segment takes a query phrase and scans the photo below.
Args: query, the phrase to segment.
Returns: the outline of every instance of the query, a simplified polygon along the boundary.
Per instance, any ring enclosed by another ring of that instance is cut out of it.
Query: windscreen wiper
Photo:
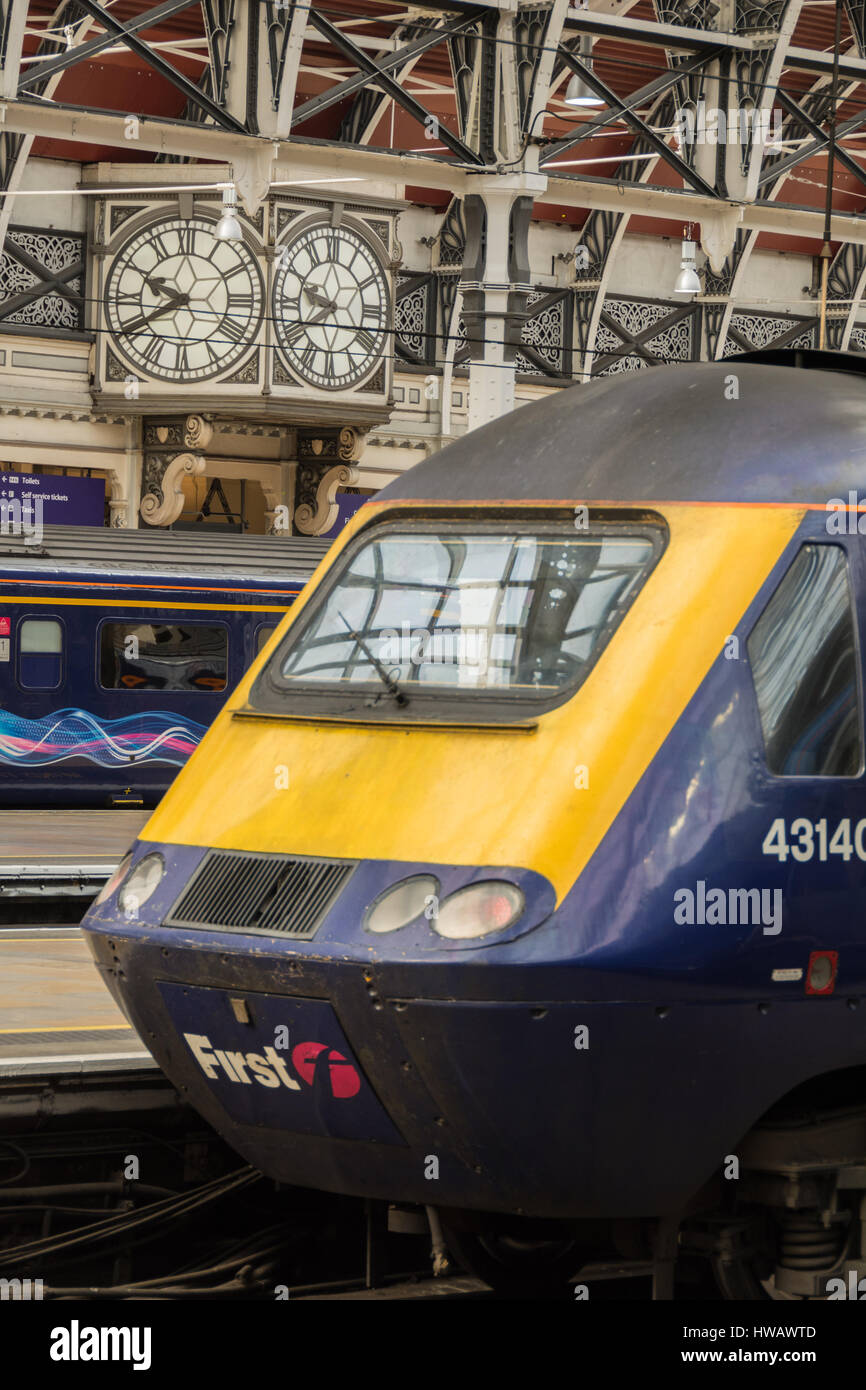
[[[342,613],[338,610],[337,615],[343,623],[350,635],[357,643],[375,669],[387,691],[395,700],[399,706],[404,707],[409,704],[409,699],[398,683],[385,668],[358,633],[352,628]]]

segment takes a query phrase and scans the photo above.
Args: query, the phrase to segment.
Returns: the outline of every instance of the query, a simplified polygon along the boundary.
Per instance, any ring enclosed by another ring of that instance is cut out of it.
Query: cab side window
[[[61,684],[63,660],[63,629],[61,623],[54,619],[26,619],[21,622],[18,632],[18,682],[22,687],[30,689],[55,689]]]
[[[763,733],[767,766],[772,773],[783,776],[855,776],[860,770],[862,762],[862,729],[859,705],[857,643],[846,552],[838,546],[809,544],[801,548],[750,634],[747,645]]]

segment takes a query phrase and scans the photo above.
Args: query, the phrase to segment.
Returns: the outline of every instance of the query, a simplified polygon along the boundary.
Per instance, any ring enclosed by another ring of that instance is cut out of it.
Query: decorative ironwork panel
[[[435,361],[435,327],[436,301],[434,291],[435,276],[431,274],[407,274],[397,276],[397,291],[395,309],[395,346],[397,355],[417,365],[433,365]]]
[[[42,229],[12,226],[8,230],[0,264],[0,322],[38,328],[83,331],[85,326],[84,279],[85,275],[85,238],[81,235]]]
[[[227,77],[230,64],[230,51],[232,34],[235,24],[235,10],[236,0],[201,0],[210,60],[210,75],[209,92],[221,106],[225,103]]]
[[[551,11],[550,5],[523,7],[519,9],[515,23],[517,79],[521,124],[521,128],[525,130],[532,98],[536,74],[539,64]]]
[[[443,220],[438,239],[438,267],[462,267],[466,241],[466,224],[462,201],[455,197],[450,204]]]
[[[771,346],[800,347],[809,348],[815,346],[816,319],[784,314],[771,315],[745,311],[736,311],[732,314],[722,357],[727,358],[743,351],[758,350]]]
[[[605,299],[596,336],[593,376],[641,370],[645,367],[697,360],[700,344],[700,306],[693,304],[684,305],[666,301],[621,298],[612,296]]]
[[[850,336],[849,347],[849,351],[866,352],[866,324],[854,325]]]
[[[521,346],[527,351],[517,351],[515,358],[516,369],[519,373],[544,377],[569,375],[570,345],[567,336],[571,321],[570,307],[571,297],[567,291],[553,294],[545,290],[536,290],[527,295],[527,315],[521,327]]]
[[[435,276],[438,321],[437,330],[437,337],[440,343],[438,354],[440,361],[446,354],[450,346],[448,335],[452,331],[455,339],[453,346],[453,359],[456,364],[464,363],[469,358],[469,346],[466,340],[466,327],[462,315],[458,315],[456,324],[451,329],[452,315],[460,277],[458,272],[444,273],[440,271]]]

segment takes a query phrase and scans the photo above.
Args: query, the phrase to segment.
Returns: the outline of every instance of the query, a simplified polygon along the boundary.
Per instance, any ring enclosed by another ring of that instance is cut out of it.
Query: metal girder
[[[524,128],[529,133],[535,133],[535,122],[541,112],[546,110],[553,84],[556,58],[560,43],[569,0],[553,0],[541,44],[541,48],[534,66],[534,80],[525,111]]]
[[[742,204],[680,190],[632,185],[550,171],[536,178],[535,197],[573,207],[596,208],[666,220],[700,221],[722,215],[745,230],[765,231],[792,237],[821,238],[823,214],[819,209],[784,206],[770,202]],[[324,141],[304,141],[294,137],[278,142],[274,155],[299,181],[307,176],[320,178],[324,168],[336,178],[348,176],[391,182],[396,196],[406,183],[450,191],[460,196],[478,189],[478,172],[437,156],[403,153]],[[0,106],[0,131],[128,149],[124,116],[65,106],[12,100]],[[273,140],[141,116],[136,149],[181,154],[203,160],[234,162],[274,148]],[[866,218],[840,213],[833,215],[831,239],[866,244]],[[214,183],[226,175],[220,171],[214,173]]]
[[[210,76],[209,93],[221,106],[225,104],[227,79],[230,66],[230,47],[235,21],[235,0],[201,0],[201,8],[208,45],[210,64]]]
[[[823,144],[829,143],[829,137],[789,94],[779,89],[776,94],[779,102],[789,114],[799,119],[815,138]],[[860,165],[843,149],[837,146],[835,152],[835,160],[846,168],[860,182],[866,185],[866,170]],[[779,164],[772,169],[774,173],[779,172]]]
[[[275,121],[272,126],[268,122],[268,132],[276,138],[286,138],[291,130],[297,82],[303,47],[307,32],[308,7],[299,0],[289,0],[288,13],[284,8],[281,12],[271,0],[267,0],[264,10],[267,17],[266,34],[267,68],[270,81],[271,107],[275,115]],[[257,133],[265,133],[261,126],[265,119],[260,100],[258,106]],[[259,71],[258,83],[264,82],[264,75]]]
[[[437,127],[437,138],[456,155],[467,163],[477,165],[483,164],[481,157],[426,109],[421,103],[403,89],[384,67],[375,61],[332,24],[326,17],[312,8],[309,13],[308,22],[340,52],[350,60],[400,106],[416,119],[423,126],[428,126],[428,122],[434,121]]]
[[[676,68],[662,73],[625,100],[603,110],[589,122],[582,124],[547,148],[540,162],[541,167],[548,165],[554,159],[583,141],[595,135],[615,121],[620,120],[626,110],[631,111],[648,101],[653,99],[678,83],[682,77],[702,68],[707,61],[707,56],[702,54]]]
[[[646,217],[697,223],[720,216],[728,216],[735,227],[750,231],[765,231],[784,236],[822,239],[823,213],[820,209],[791,206],[765,201],[750,204],[741,204],[663,188],[619,185],[609,181],[563,175],[555,179],[550,176],[545,200],[562,204],[622,212]],[[866,244],[866,219],[853,215],[833,213],[831,239]],[[567,190],[569,184],[574,188],[569,197]]]
[[[789,171],[825,147],[829,142],[829,134],[822,132],[813,141],[772,164],[759,178],[758,186],[762,187]],[[845,121],[838,124],[836,130],[836,139],[855,130],[866,122],[866,107]],[[837,158],[839,153],[837,145]]]
[[[12,96],[16,93],[28,7],[28,0],[3,0],[0,9],[0,97]]]
[[[388,73],[414,59],[444,40],[466,30],[475,21],[476,16],[464,16],[437,30],[403,47],[384,59],[377,60],[376,65],[381,73]],[[311,98],[295,109],[292,122],[293,128],[313,116],[369,85],[370,79],[368,72],[362,72]]]
[[[744,35],[636,19],[624,15],[612,16],[581,9],[570,11],[565,22],[566,30],[600,37],[625,39],[632,43],[663,47],[674,52],[706,52],[712,47],[721,46],[735,53],[747,53],[770,46],[765,35]],[[819,74],[831,74],[833,69],[833,53],[791,46],[786,56],[786,66]],[[839,75],[846,79],[866,81],[866,60],[842,55],[839,66]]]
[[[140,39],[125,25],[116,19],[95,0],[77,0],[78,5],[108,29],[151,67],[179,90],[192,102],[200,108],[225,130],[243,132],[245,127],[215,102],[208,97],[193,83],[168,63],[154,50]]]
[[[0,132],[0,185],[7,195],[0,202],[0,252],[2,250],[14,206],[14,193],[20,186],[34,140],[28,128],[20,132]],[[94,21],[83,13],[76,0],[62,0],[50,18],[51,27],[58,29],[71,22],[81,23],[81,33],[89,29]],[[19,67],[7,63],[2,92],[2,100],[15,99]],[[61,79],[59,75],[39,79],[40,96],[50,98]],[[36,50],[40,56],[47,48],[43,41]],[[8,77],[8,87],[4,83]]]
[[[17,90],[21,92],[28,90],[48,78],[64,71],[86,60],[117,42],[117,35],[112,31],[101,37],[31,65],[28,70],[18,81]],[[165,0],[165,2],[148,10],[131,20],[126,27],[126,33],[134,33],[157,24],[194,4],[197,0]]]
[[[632,110],[598,77],[590,66],[582,62],[567,49],[560,47],[560,54],[571,69],[582,77],[590,87],[601,95],[610,109],[617,109],[626,121],[645,140],[649,147],[657,152],[670,167],[680,174],[686,184],[705,196],[715,198],[715,190],[667,145],[663,138],[657,135],[647,123]],[[678,68],[677,76],[681,75]]]

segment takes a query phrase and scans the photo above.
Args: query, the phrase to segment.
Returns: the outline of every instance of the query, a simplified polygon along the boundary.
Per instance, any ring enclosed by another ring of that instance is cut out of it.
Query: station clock
[[[113,257],[105,282],[104,311],[112,345],[133,370],[157,382],[184,384],[205,381],[232,371],[257,340],[263,316],[263,281],[255,255],[243,241],[226,241],[215,238],[215,221],[198,215],[188,219],[173,215],[148,223],[120,245]]]
[[[385,353],[390,310],[388,275],[370,240],[352,225],[316,218],[299,227],[278,253],[273,284],[272,303],[275,341],[286,366],[295,377],[310,385],[330,392],[355,389],[375,372]]]

